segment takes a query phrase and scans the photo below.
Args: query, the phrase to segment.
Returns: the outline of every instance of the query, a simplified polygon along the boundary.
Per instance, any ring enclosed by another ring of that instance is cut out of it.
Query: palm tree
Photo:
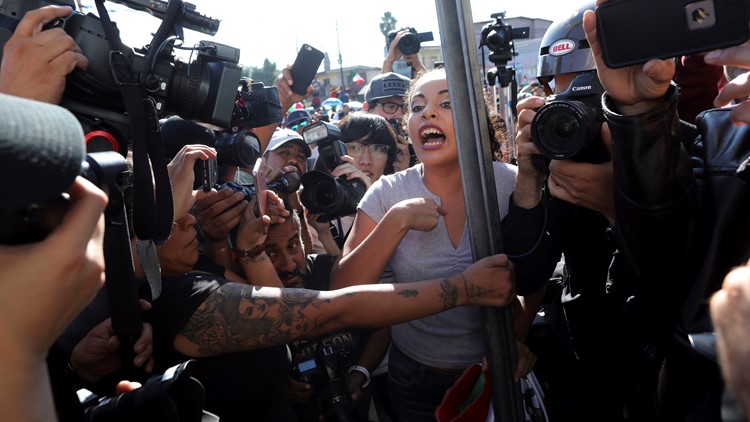
[[[397,19],[388,11],[386,11],[381,19],[381,23],[379,24],[381,33],[382,33],[386,41],[386,49],[388,46],[388,33],[396,29]]]

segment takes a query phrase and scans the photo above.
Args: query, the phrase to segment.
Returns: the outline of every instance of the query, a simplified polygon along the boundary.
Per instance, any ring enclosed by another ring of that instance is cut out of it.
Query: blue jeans
[[[388,372],[388,387],[392,407],[399,421],[408,422],[424,421],[435,422],[435,410],[442,401],[445,393],[456,381],[461,374],[437,370],[424,365],[409,357],[392,345],[390,349]]]

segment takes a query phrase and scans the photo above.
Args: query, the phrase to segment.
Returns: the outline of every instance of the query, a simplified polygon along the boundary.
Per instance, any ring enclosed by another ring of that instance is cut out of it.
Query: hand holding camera
[[[173,192],[174,208],[174,216],[176,220],[187,213],[193,205],[193,200],[200,200],[206,196],[206,192],[199,190],[197,191],[193,190],[195,181],[194,168],[199,159],[205,161],[217,157],[216,149],[200,144],[183,146],[167,166]]]
[[[334,177],[345,177],[348,181],[356,178],[363,182],[367,190],[371,186],[372,182],[369,176],[366,175],[363,171],[356,167],[354,158],[348,155],[344,155],[339,158],[345,163],[339,165],[329,173]]]
[[[13,293],[2,296],[0,307],[3,311],[3,320],[14,322],[3,330],[3,343],[8,347],[32,351],[40,356],[46,356],[48,349],[72,320],[91,300],[104,283],[104,257],[102,252],[104,229],[103,212],[108,200],[103,192],[84,178],[78,177],[68,191],[70,198],[70,207],[62,221],[43,241],[16,246],[3,246],[0,263],[3,269],[0,282],[4,290]],[[41,326],[38,321],[46,321]]]
[[[57,28],[43,31],[43,25],[55,19],[70,15],[73,10],[69,7],[50,5],[27,13],[18,25],[4,48],[4,59],[0,68],[0,92],[54,104],[60,103],[66,83],[66,76],[76,68],[85,69],[88,65],[88,60],[73,39],[63,29]]]

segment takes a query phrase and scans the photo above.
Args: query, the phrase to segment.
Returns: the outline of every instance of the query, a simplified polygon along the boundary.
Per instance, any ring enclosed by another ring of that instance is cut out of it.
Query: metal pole
[[[345,90],[346,86],[343,68],[343,63],[340,45],[338,26],[338,22],[336,21],[337,44],[338,46],[338,62],[340,67],[341,85],[341,91]]]
[[[483,97],[469,0],[435,0],[443,53],[452,105],[452,110],[460,163],[470,238],[474,261],[502,251],[500,221],[486,118],[487,112]],[[492,378],[492,398],[496,421],[524,421],[519,385],[513,381],[513,371],[517,359],[510,307],[498,308],[484,307],[482,311],[485,340]]]

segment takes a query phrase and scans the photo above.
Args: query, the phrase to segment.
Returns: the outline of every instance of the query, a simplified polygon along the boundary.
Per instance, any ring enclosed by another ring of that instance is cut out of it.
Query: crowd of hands
[[[79,176],[69,190],[71,206],[62,223],[42,242],[12,247],[0,246],[0,263],[4,293],[0,301],[0,320],[2,324],[0,347],[5,367],[14,369],[0,377],[0,392],[23,391],[23,394],[2,395],[3,408],[33,412],[25,414],[29,419],[53,420],[43,409],[52,410],[45,389],[33,387],[47,377],[43,365],[48,349],[72,320],[91,300],[104,283],[104,258],[102,253],[104,226],[102,213],[107,203],[106,194]],[[86,70],[88,62],[72,39],[60,28],[42,31],[44,23],[71,13],[70,8],[51,6],[28,12],[4,47],[4,56],[0,70],[0,92],[50,103],[61,101],[67,75],[75,68]],[[205,146],[190,146],[183,149],[168,166],[173,180],[191,181],[174,183],[175,215],[187,213],[195,201],[201,205],[194,209],[200,220],[203,213],[210,222],[203,229],[221,238],[232,227],[239,225],[257,233],[258,242],[269,225],[284,218],[282,202],[271,192],[273,210],[269,216],[257,217],[243,200],[224,191],[192,191],[192,163],[211,157],[216,152]],[[599,78],[610,96],[624,114],[634,115],[648,110],[663,97],[672,80],[675,68],[673,60],[651,60],[643,65],[619,69],[608,69],[601,60],[601,49],[596,36],[595,14],[589,10],[584,17],[584,25],[597,65]],[[746,359],[750,344],[747,328],[750,323],[750,267],[749,263],[728,274],[721,289],[711,299],[711,311],[718,337],[722,363],[738,362]],[[549,186],[552,195],[568,202],[598,211],[614,221],[611,162],[597,165],[554,160],[550,172]],[[92,330],[75,348],[71,363],[79,374],[94,382],[120,365],[116,352],[120,344],[112,329],[111,319],[107,319]],[[543,98],[531,96],[519,104],[518,160],[527,160],[536,152],[530,141],[529,128],[534,109],[544,104]],[[750,68],[750,43],[705,54],[705,63]],[[729,82],[715,99],[714,106],[719,107],[750,94],[749,72]],[[151,327],[145,323],[143,333],[134,346],[134,365],[149,371],[153,368]],[[291,90],[290,71],[287,67],[275,84],[283,104],[290,105],[301,98]],[[750,103],[744,102],[733,107],[730,118],[738,125],[750,123]],[[748,385],[748,373],[725,369],[724,374],[730,389]],[[243,202],[234,211],[212,216],[213,204]],[[602,139],[611,151],[609,133],[606,124],[602,127]],[[118,389],[126,391],[138,385],[125,382]],[[143,310],[151,306],[144,301]]]

